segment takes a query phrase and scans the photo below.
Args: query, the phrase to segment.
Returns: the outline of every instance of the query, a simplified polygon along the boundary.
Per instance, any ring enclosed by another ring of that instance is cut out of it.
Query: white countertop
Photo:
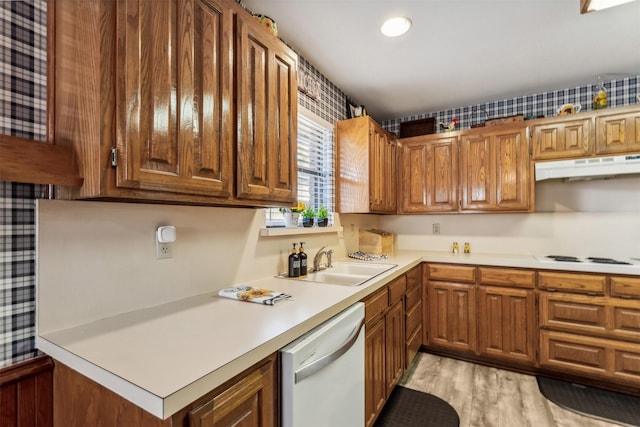
[[[272,306],[241,302],[218,297],[216,291],[112,317],[72,328],[36,336],[36,344],[40,350],[138,405],[159,418],[167,418],[185,406],[303,334],[423,261],[543,269],[640,275],[640,265],[603,265],[543,262],[530,255],[452,254],[443,252],[403,251],[381,262],[399,265],[358,287],[322,284],[267,277],[247,284],[288,293],[295,297],[295,301],[284,301]]]

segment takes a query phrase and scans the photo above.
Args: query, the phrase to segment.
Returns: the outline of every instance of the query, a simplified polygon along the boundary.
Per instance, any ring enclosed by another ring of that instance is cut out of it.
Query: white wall
[[[541,255],[554,253],[581,256],[601,256],[619,258],[640,257],[640,177],[628,177],[608,180],[577,182],[550,181],[536,183],[536,214],[474,214],[381,216],[380,228],[396,233],[396,247],[401,249],[450,250],[453,240],[459,243],[470,242],[473,252],[510,253]],[[440,224],[441,235],[432,235],[432,226],[435,222]],[[349,220],[343,216],[344,223]]]
[[[287,270],[287,258],[293,242],[305,241],[307,252],[311,258],[323,245],[333,249],[338,257],[345,257],[345,242],[335,233],[273,237],[260,237],[259,232],[265,225],[264,209],[222,208],[121,203],[50,200],[38,200],[37,290],[39,325],[47,325],[48,332],[97,319],[194,295],[277,274]],[[155,260],[155,229],[161,225],[174,225],[177,231],[177,241],[173,243],[173,259]]]
[[[358,250],[358,229],[381,228],[396,234],[395,246],[399,249],[449,251],[453,241],[470,243],[474,253],[567,254],[582,256],[605,256],[619,258],[640,257],[640,178],[575,183],[536,183],[537,214],[461,214],[439,215],[335,215],[336,224],[344,226],[344,239],[335,233],[274,237],[259,237],[259,230],[265,226],[263,209],[221,208],[123,203],[38,200],[38,306],[39,325],[47,324],[50,331],[137,309],[219,289],[286,271],[291,242],[305,241],[310,258],[323,245],[335,250],[336,258]],[[160,225],[175,225],[178,239],[173,245],[174,258],[166,260],[155,260],[155,230]],[[432,235],[432,223],[440,223],[441,235]]]

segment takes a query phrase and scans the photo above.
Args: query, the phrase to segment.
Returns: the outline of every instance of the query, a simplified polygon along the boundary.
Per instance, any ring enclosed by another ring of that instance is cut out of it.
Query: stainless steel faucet
[[[325,251],[326,247],[324,245],[316,254],[313,259],[313,271],[320,271],[320,263],[324,254],[327,260],[326,265],[325,263],[325,268],[329,268],[332,267],[332,258],[333,250]]]

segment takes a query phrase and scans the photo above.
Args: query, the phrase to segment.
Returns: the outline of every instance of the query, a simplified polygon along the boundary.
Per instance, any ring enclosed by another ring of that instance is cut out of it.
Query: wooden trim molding
[[[53,362],[50,357],[43,355],[14,365],[0,369],[0,426],[29,426],[48,427],[53,426]]]
[[[0,180],[4,181],[71,186],[78,187],[82,185],[83,181],[78,172],[71,153],[55,145],[27,139],[4,135],[0,135]]]

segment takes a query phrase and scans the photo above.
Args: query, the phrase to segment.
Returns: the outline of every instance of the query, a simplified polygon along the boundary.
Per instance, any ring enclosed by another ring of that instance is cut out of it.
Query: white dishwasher
[[[281,414],[283,427],[357,427],[364,426],[364,303],[356,303],[304,335],[281,350]]]

